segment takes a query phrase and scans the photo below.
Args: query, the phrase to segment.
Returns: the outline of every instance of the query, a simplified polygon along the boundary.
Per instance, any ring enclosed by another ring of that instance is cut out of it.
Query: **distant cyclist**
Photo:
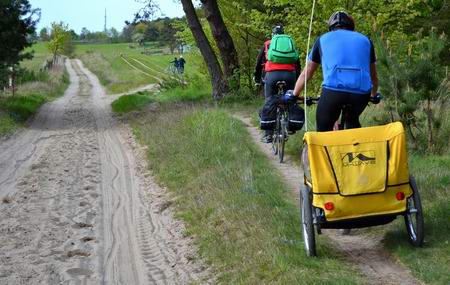
[[[339,11],[332,14],[328,22],[329,32],[324,34],[317,39],[308,58],[308,70],[304,69],[297,81],[293,91],[288,91],[284,97],[299,96],[304,87],[305,77],[310,80],[320,63],[323,71],[322,94],[318,104],[316,113],[317,131],[331,131],[341,112],[343,106],[347,105],[346,128],[361,128],[359,117],[367,105],[371,96],[377,97],[378,81],[376,67],[376,57],[372,41],[364,35],[354,31],[355,26],[353,18],[344,11]]]
[[[262,140],[267,143],[271,142],[275,125],[276,107],[277,102],[275,96],[278,92],[276,84],[279,81],[285,81],[287,90],[294,88],[297,77],[300,72],[300,63],[297,50],[291,38],[284,33],[284,29],[282,25],[276,25],[272,31],[272,39],[265,42],[258,55],[254,75],[254,79],[256,83],[261,83],[264,70],[264,84],[265,104],[261,113],[261,127],[266,130]],[[283,52],[283,58],[278,55]],[[269,122],[264,128],[264,122]]]

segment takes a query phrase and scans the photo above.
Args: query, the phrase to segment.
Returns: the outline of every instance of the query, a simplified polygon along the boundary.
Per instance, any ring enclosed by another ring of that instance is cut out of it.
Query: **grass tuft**
[[[29,96],[24,96],[10,97],[6,99],[4,105],[5,109],[15,121],[22,122],[26,120],[34,114],[35,114],[41,105],[45,103],[45,98],[39,95],[31,95]]]
[[[117,113],[126,113],[132,111],[138,110],[155,101],[151,97],[142,92],[137,93],[137,94],[121,96],[121,97],[112,102],[112,110]]]

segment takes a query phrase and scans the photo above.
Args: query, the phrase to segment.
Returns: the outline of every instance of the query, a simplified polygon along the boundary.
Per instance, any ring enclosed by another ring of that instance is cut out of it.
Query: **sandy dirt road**
[[[29,128],[0,143],[0,284],[184,284],[196,281],[207,283],[207,270],[198,259],[190,241],[183,236],[183,226],[173,219],[165,191],[156,185],[146,169],[142,151],[136,144],[128,129],[115,120],[110,111],[110,101],[96,77],[77,60],[66,61],[71,83],[63,98],[43,107]]]
[[[363,229],[354,229],[350,235],[342,235],[338,230],[324,229],[322,231],[330,240],[332,245],[339,250],[349,263],[354,265],[360,271],[364,278],[364,284],[385,285],[416,285],[422,283],[413,277],[410,271],[396,261],[384,248],[382,244],[383,234],[369,234]],[[299,202],[299,184],[303,179],[303,172],[299,166],[293,164],[290,158],[286,158],[284,163],[280,164],[278,161],[278,156],[273,156],[271,149],[271,145],[260,142],[260,131],[251,124],[251,118],[241,114],[235,114],[235,117],[244,123],[249,133],[255,142],[271,161],[273,165],[281,174],[289,187],[294,193],[295,197]]]

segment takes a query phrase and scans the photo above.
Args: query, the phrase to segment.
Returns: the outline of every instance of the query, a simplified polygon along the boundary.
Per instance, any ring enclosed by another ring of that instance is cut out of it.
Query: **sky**
[[[126,20],[132,20],[134,14],[142,7],[142,3],[140,3],[135,0],[29,0],[32,7],[41,9],[41,19],[38,25],[37,32],[44,27],[50,27],[52,22],[63,22],[69,25],[69,29],[74,29],[78,34],[84,26],[91,31],[103,31],[104,27],[104,21],[105,7],[107,12],[107,28],[115,27],[120,32]],[[158,3],[163,14],[168,17],[180,17],[184,15],[181,4],[177,3],[173,0],[154,0]]]

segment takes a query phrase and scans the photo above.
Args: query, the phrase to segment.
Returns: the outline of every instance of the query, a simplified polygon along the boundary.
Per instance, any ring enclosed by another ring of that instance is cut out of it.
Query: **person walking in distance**
[[[173,65],[171,67],[173,73],[177,72],[179,67],[179,62],[176,56],[173,61],[169,62]]]
[[[183,56],[184,55],[180,55],[179,59],[178,60],[178,72],[181,74],[185,73],[184,72],[184,70],[186,62]]]

